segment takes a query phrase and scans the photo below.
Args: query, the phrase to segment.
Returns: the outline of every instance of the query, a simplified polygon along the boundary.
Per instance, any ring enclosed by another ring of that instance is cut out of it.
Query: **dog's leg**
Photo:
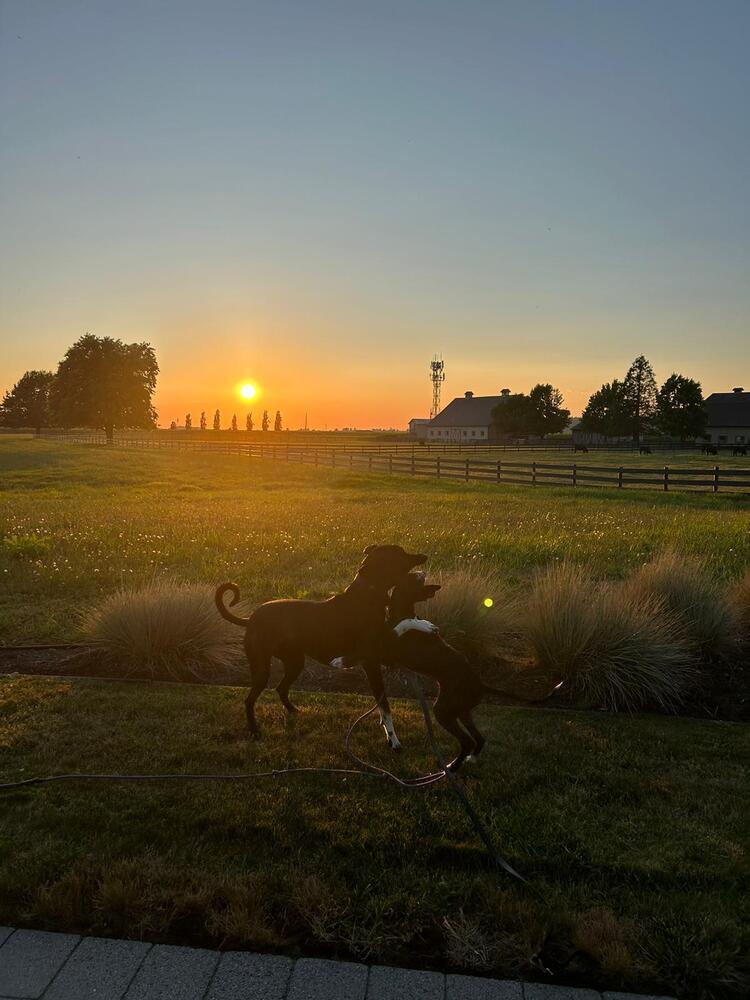
[[[363,665],[374,697],[378,705],[380,716],[380,723],[386,735],[387,740],[391,748],[396,752],[401,752],[402,746],[395,732],[389,703],[386,696],[381,667],[379,663],[369,661]]]
[[[452,771],[458,770],[465,759],[471,755],[474,748],[474,739],[459,725],[454,706],[446,701],[441,694],[435,703],[433,710],[437,721],[442,727],[459,741],[460,750],[455,759],[448,764],[448,768]]]
[[[248,657],[251,673],[251,688],[245,702],[248,729],[254,739],[259,738],[260,732],[255,717],[254,709],[255,703],[267,684],[270,674],[270,656],[252,654],[248,651]]]
[[[474,748],[470,758],[478,756],[481,752],[485,744],[485,739],[474,723],[471,712],[471,710],[459,715],[459,721],[468,732],[474,741]]]
[[[284,676],[276,689],[282,703],[287,712],[294,713],[300,711],[289,699],[288,695],[290,687],[299,676],[304,668],[305,660],[303,652],[284,655],[282,660],[284,667]]]

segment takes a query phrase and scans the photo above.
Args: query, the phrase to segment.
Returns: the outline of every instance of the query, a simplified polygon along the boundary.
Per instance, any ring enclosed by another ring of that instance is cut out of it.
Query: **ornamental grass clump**
[[[729,588],[729,600],[742,640],[750,643],[750,569]]]
[[[503,656],[518,640],[520,631],[517,602],[497,573],[482,567],[471,569],[459,569],[444,573],[437,578],[441,588],[430,601],[417,605],[417,614],[428,619],[438,626],[444,639],[471,659],[478,660],[491,660]]]
[[[704,658],[729,656],[736,651],[739,634],[738,622],[730,600],[712,576],[705,562],[701,559],[666,551],[634,572],[624,585],[628,597],[637,601],[659,600],[680,621],[690,642],[694,645],[696,654]]]
[[[214,603],[213,590],[205,586],[181,583],[162,578],[156,579],[139,589],[118,591],[84,615],[81,624],[82,635],[122,673],[146,674],[156,679],[195,680],[213,679],[237,668],[238,642],[236,632],[219,615]]]
[[[621,586],[589,579],[579,567],[562,564],[550,568],[537,577],[524,604],[525,633],[540,665],[551,677],[566,679],[563,691],[571,700],[583,705],[614,710],[632,710],[649,706],[671,711],[684,701],[696,678],[694,657],[678,617],[657,599],[638,599]]]

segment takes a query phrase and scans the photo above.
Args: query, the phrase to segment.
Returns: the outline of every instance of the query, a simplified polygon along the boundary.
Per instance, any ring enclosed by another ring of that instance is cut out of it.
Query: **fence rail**
[[[136,437],[116,436],[113,443],[115,447],[155,450],[163,449],[217,453],[264,460],[279,460],[346,470],[498,484],[520,484],[534,487],[553,486],[584,487],[649,487],[664,490],[706,490],[716,493],[724,489],[750,491],[750,468],[722,468],[717,465],[705,468],[626,466],[586,464],[560,464],[441,454],[429,455],[415,449],[409,452],[345,449],[340,445],[313,445],[223,440],[219,441],[207,440],[201,436],[175,438],[145,435]],[[107,441],[102,434],[44,435],[63,442],[104,445]]]

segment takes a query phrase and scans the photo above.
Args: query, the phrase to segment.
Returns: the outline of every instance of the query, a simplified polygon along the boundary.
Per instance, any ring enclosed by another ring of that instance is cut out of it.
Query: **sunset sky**
[[[460,0],[298,0],[0,0],[0,394],[30,368],[54,368],[68,346],[85,332],[151,342],[162,366],[156,401],[162,426],[190,411],[247,412],[235,389],[244,380],[260,387],[253,411],[282,409],[286,425],[337,426],[400,426],[430,410],[429,359],[440,351],[446,360],[445,396],[527,390],[538,380],[558,384],[576,415],[601,382],[622,374],[635,354],[646,353],[661,379],[676,370],[701,380],[706,392],[750,384],[750,58],[750,2],[559,0]]]

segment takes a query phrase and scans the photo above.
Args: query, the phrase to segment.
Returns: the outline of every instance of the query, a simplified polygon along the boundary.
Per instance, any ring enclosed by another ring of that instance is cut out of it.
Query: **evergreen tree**
[[[705,432],[708,416],[704,403],[701,384],[689,378],[673,373],[665,382],[657,394],[656,409],[656,423],[661,432],[681,441],[701,437]]]
[[[278,432],[282,431],[282,419],[281,414],[279,410],[276,411],[274,426],[274,431]]]
[[[205,411],[201,411],[200,422],[200,430],[204,432],[207,428],[207,420],[206,416]]]
[[[267,432],[269,428],[269,423],[268,410],[263,410],[262,422],[261,426],[263,432]]]
[[[248,432],[252,432],[254,427],[252,411],[247,414],[246,421],[246,429]]]
[[[644,356],[640,355],[634,360],[629,369],[622,384],[624,396],[628,409],[630,421],[630,431],[634,443],[638,444],[642,437],[649,429],[652,424],[656,414],[657,398],[657,387],[652,367]]]
[[[192,423],[191,414],[187,413],[185,417],[185,430],[189,432],[192,428]]]
[[[170,424],[170,430],[175,432],[177,428],[177,424],[176,420],[172,420]]]
[[[238,429],[237,422],[237,418],[236,414],[233,414],[231,422],[231,430],[235,433]]]
[[[214,414],[213,423],[213,431],[219,431],[221,426],[220,423],[220,412],[218,407]]]

